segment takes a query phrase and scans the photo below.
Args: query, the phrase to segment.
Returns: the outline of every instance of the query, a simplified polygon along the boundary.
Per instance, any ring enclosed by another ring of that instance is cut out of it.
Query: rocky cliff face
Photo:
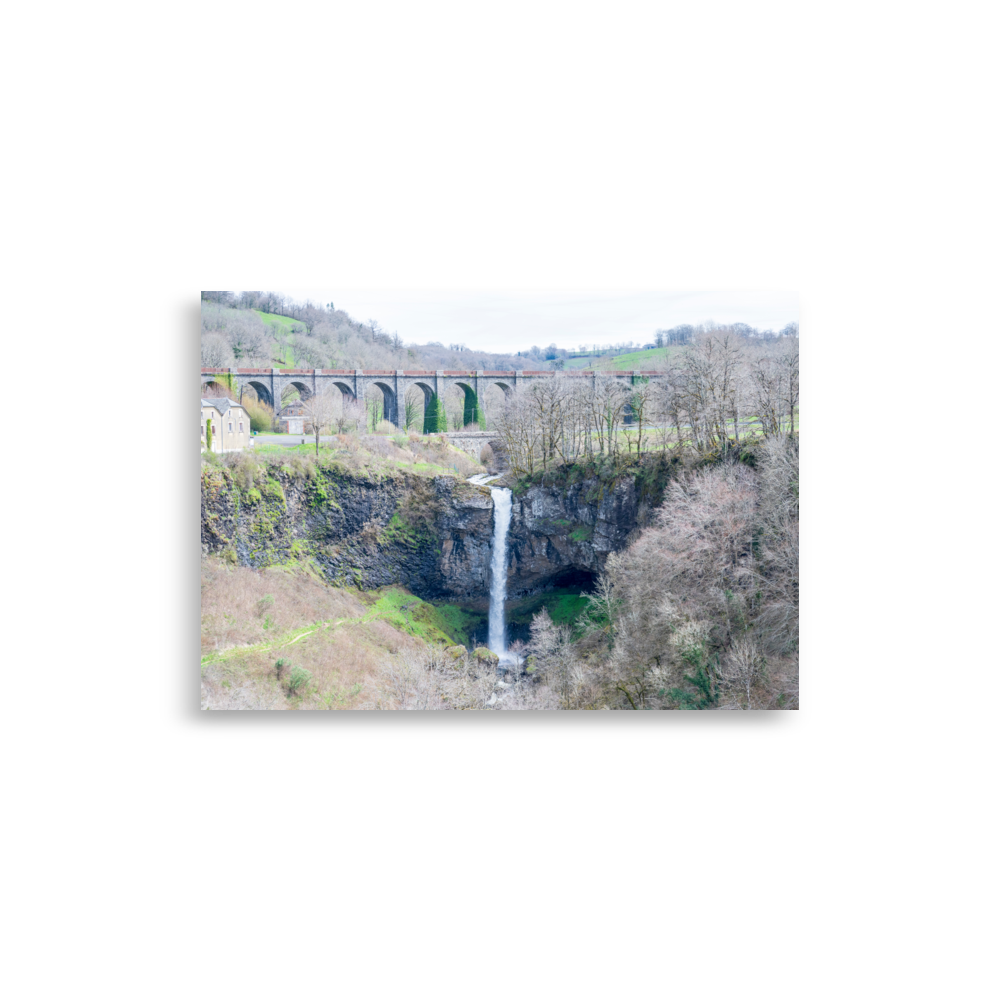
[[[399,583],[424,599],[444,599],[483,610],[488,606],[490,556],[492,550],[493,502],[488,488],[443,475],[433,479],[402,473],[375,481],[332,467],[310,467],[296,474],[287,468],[259,471],[254,481],[239,478],[247,473],[205,465],[202,476],[202,549],[256,567],[310,557],[331,583],[366,589]],[[609,553],[624,548],[633,532],[647,523],[662,494],[662,482],[629,476],[608,482],[595,477],[571,484],[533,485],[515,491],[509,536],[508,595],[514,601],[554,586],[581,583],[600,572]]]
[[[404,474],[373,481],[329,468],[312,468],[312,477],[272,469],[264,481],[242,482],[228,470],[205,466],[202,475],[202,552],[214,552],[254,568],[310,556],[331,583],[368,589],[398,582],[423,598],[442,598],[473,606],[488,604],[488,577],[492,535],[492,501],[489,490],[452,477],[427,478]]]
[[[532,594],[551,585],[600,573],[609,554],[625,547],[634,531],[648,523],[651,509],[650,499],[641,497],[635,477],[626,477],[616,482],[604,483],[595,478],[568,485],[532,485],[513,501],[509,546],[511,551],[508,593],[514,599]]]

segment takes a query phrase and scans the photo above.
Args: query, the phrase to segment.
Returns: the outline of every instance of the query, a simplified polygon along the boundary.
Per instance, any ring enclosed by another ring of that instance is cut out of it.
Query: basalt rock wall
[[[636,531],[650,522],[652,512],[662,497],[662,487],[644,493],[640,482],[634,474],[609,482],[593,477],[568,485],[531,485],[513,499],[511,525],[508,540],[510,550],[508,592],[510,598],[529,596],[575,575],[595,576],[601,572],[609,554],[625,548]]]
[[[242,471],[205,465],[202,471],[202,550],[254,568],[308,558],[332,584],[372,588],[398,583],[427,599],[441,598],[473,606],[487,605],[493,505],[489,490],[446,475],[432,479],[404,473],[375,480],[330,467],[311,467],[309,476],[282,470],[259,471],[252,483]]]
[[[285,467],[257,471],[251,479],[245,470],[205,465],[202,471],[202,550],[257,568],[297,560],[310,560],[330,583],[367,589],[398,583],[425,599],[443,599],[485,610],[488,605],[494,505],[488,488],[448,476],[428,478],[402,472],[375,480],[334,466],[315,466],[296,472]],[[648,481],[630,474],[607,482],[595,476],[573,483],[519,485],[515,487],[508,543],[508,596],[514,600],[600,572],[609,554],[625,547],[635,531],[648,523],[662,495],[662,485],[650,491]]]

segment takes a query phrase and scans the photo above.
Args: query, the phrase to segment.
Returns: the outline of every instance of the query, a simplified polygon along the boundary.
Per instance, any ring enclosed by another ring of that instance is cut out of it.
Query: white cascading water
[[[491,561],[491,580],[488,625],[488,648],[499,656],[502,663],[519,662],[518,658],[507,653],[504,615],[506,595],[507,568],[507,536],[511,518],[512,496],[510,489],[489,487],[494,505],[494,526]],[[499,475],[480,474],[468,478],[469,482],[482,486],[500,477]]]
[[[512,495],[510,489],[489,487],[494,503],[494,521],[493,548],[491,562],[491,581],[488,626],[488,648],[499,656],[504,662],[507,658],[504,612],[507,583],[507,535],[511,517]]]

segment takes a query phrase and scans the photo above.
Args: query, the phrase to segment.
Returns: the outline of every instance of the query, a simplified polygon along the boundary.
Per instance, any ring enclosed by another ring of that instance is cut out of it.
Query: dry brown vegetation
[[[355,593],[331,587],[307,572],[274,567],[260,571],[207,558],[202,566],[202,704],[204,708],[321,709],[359,707],[377,694],[379,672],[395,659],[409,660],[422,653],[425,643],[380,621],[363,621],[369,607]],[[288,690],[289,677],[295,668],[309,673],[309,680],[296,690]],[[284,660],[284,669],[275,665]]]
[[[348,436],[338,436],[338,442],[353,455],[353,468],[367,467],[370,458],[380,459],[387,464],[407,466],[412,465],[418,471],[425,471],[432,475],[442,470],[453,472],[464,478],[484,471],[485,467],[471,458],[467,453],[449,445],[447,439],[442,436],[422,436],[412,433],[406,436],[398,434],[392,438],[365,435],[355,438]],[[427,465],[426,471],[420,468]]]
[[[557,626],[543,613],[534,619],[529,653],[564,708],[798,708],[798,452],[796,440],[777,436],[766,439],[753,450],[755,468],[734,461],[687,472],[670,484],[655,525],[643,531],[627,550],[612,554],[589,602],[588,611],[577,626],[582,635],[574,642],[567,626]]]
[[[556,707],[546,687],[520,677],[505,677],[489,654],[473,655],[460,646],[445,647],[425,642],[373,616],[369,605],[358,593],[331,587],[306,570],[275,567],[260,571],[231,565],[211,557],[202,562],[202,708],[268,710],[390,709],[395,710],[435,709],[454,710],[513,709]]]
[[[456,475],[463,479],[485,471],[485,466],[463,451],[450,445],[445,437],[396,434],[393,438],[345,432],[323,442],[316,449],[314,444],[289,448],[279,445],[264,446],[219,456],[203,453],[203,461],[223,464],[244,476],[243,482],[248,489],[259,467],[283,468],[298,477],[314,475],[316,463],[336,462],[355,473],[377,478],[396,470],[425,476]]]

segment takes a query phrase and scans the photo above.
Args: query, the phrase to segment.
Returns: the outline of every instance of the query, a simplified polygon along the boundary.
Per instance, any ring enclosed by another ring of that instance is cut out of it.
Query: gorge
[[[581,474],[573,481],[528,482],[492,477],[423,476],[397,470],[375,477],[369,470],[352,471],[336,463],[295,462],[260,465],[248,456],[231,467],[207,465],[202,469],[201,552],[257,569],[276,564],[310,563],[329,584],[369,590],[398,584],[424,600],[452,603],[480,617],[473,638],[503,656],[509,639],[526,637],[524,626],[509,629],[500,609],[506,597],[508,619],[522,604],[559,589],[589,590],[611,552],[624,548],[637,528],[644,526],[661,497],[670,467],[663,463],[616,477]],[[490,615],[491,587],[495,605]]]

